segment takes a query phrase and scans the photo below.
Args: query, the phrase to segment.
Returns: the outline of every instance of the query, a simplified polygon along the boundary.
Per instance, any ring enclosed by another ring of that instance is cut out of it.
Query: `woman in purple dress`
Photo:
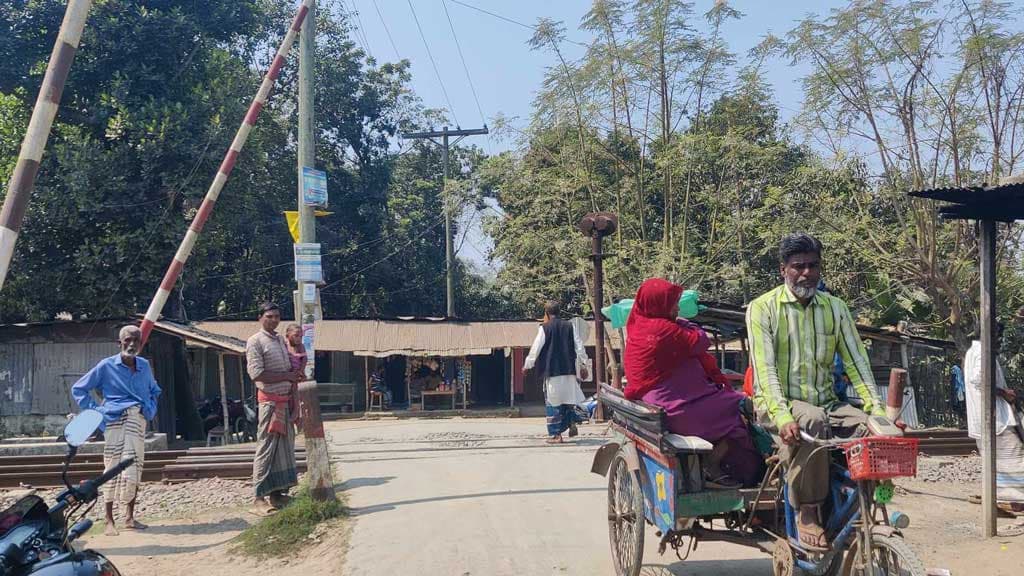
[[[628,322],[625,367],[628,382],[624,396],[661,407],[665,411],[667,428],[676,434],[698,436],[711,443],[715,448],[705,463],[706,479],[714,485],[727,487],[756,485],[763,475],[764,460],[753,444],[747,425],[740,412],[740,404],[745,397],[728,386],[711,355],[707,351],[710,344],[706,333],[697,325],[678,318],[678,303],[684,288],[662,279],[648,279],[639,288]]]

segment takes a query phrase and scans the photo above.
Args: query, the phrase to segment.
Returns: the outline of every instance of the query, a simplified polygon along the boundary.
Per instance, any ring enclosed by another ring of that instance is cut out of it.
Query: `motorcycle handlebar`
[[[135,460],[133,456],[120,462],[115,466],[98,477],[90,481],[96,489],[117,476],[127,468],[134,464]]]
[[[68,503],[66,496],[72,496],[74,501],[84,502],[88,502],[93,500],[98,497],[98,488],[113,479],[135,462],[135,458],[131,457],[122,461],[96,478],[82,482],[78,487],[74,487],[67,491],[59,497],[60,502],[55,510],[65,507]]]

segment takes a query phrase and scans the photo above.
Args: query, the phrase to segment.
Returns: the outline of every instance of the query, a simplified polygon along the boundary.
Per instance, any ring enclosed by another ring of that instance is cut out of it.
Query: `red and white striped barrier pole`
[[[303,0],[301,5],[273,60],[251,105],[203,201],[173,259],[141,323],[142,342],[144,346],[184,266],[192,252],[198,236],[202,231],[249,135],[292,48],[313,0]]]
[[[0,217],[0,290],[4,284],[14,252],[16,243],[53,122],[57,112],[71,64],[76,53],[92,2],[92,0],[70,0],[56,40],[20,151],[17,163],[10,180]]]

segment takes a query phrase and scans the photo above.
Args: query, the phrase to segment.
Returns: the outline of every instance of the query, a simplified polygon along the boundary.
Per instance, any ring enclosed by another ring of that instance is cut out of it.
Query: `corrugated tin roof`
[[[166,320],[159,320],[154,325],[154,329],[180,337],[190,343],[194,343],[231,353],[245,355],[245,340],[234,337],[206,331],[194,325],[186,325]]]
[[[327,320],[317,323],[316,346],[317,350],[349,352],[365,356],[412,355],[435,356],[458,356],[490,354],[494,350],[509,348],[529,348],[535,338],[539,323],[532,321],[508,321],[466,322],[439,320],[401,320],[347,319],[343,320]],[[199,330],[245,340],[260,329],[257,321],[212,321],[195,324]],[[619,348],[619,336],[606,322],[614,347]],[[588,347],[595,345],[592,333],[587,342]]]

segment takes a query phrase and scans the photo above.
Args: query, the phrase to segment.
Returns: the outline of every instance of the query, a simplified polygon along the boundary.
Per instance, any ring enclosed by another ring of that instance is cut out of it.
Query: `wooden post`
[[[300,400],[300,410],[305,440],[307,459],[307,472],[308,482],[313,498],[320,501],[332,500],[336,498],[333,480],[333,476],[317,394],[317,384],[315,380],[310,380],[299,383],[298,388]]]
[[[748,354],[747,341],[745,336],[740,338],[741,349],[743,361],[742,368],[741,372],[745,373],[746,370],[749,366],[749,358]]]
[[[223,428],[224,432],[222,436],[222,445],[227,445],[229,441],[229,435],[231,431],[231,423],[229,417],[229,409],[226,386],[224,356],[223,352],[217,352],[218,361],[220,394],[223,414]]]
[[[245,385],[245,379],[247,375],[246,370],[246,363],[244,354],[237,356],[238,362],[240,389],[240,396],[245,404],[249,401],[246,396],[247,389]],[[253,400],[253,404],[252,408],[258,412],[258,404],[254,396]]]
[[[982,440],[981,445],[982,471],[983,533],[986,538],[996,537],[997,531],[996,484],[995,427],[994,417],[995,408],[996,360],[994,342],[996,311],[996,263],[995,259],[996,245],[996,226],[994,220],[981,220],[980,225],[981,231],[979,247],[980,255],[981,292],[980,296],[981,312],[980,342],[981,346],[981,380]]]
[[[514,408],[515,400],[515,390],[516,372],[517,368],[516,363],[517,354],[516,349],[513,348],[510,360],[510,370],[509,374],[510,392],[510,409]]]

